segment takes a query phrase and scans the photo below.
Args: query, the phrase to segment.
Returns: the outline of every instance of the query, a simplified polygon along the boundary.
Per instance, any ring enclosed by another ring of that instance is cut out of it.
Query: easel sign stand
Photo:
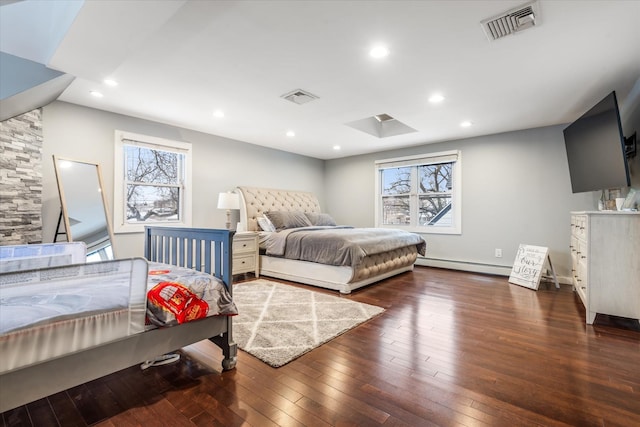
[[[521,244],[520,243],[509,280],[509,282],[518,285],[532,289],[537,290],[542,276],[542,272],[545,262],[548,263],[556,288],[560,288],[548,251],[547,247],[536,246]]]

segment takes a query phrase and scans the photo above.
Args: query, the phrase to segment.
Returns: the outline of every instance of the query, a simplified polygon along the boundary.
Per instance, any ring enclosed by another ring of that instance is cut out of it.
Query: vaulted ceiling
[[[632,88],[640,76],[640,1],[580,1],[540,0],[535,3],[535,26],[490,42],[480,22],[529,3],[521,1],[105,1],[2,1],[0,9],[0,50],[76,77],[57,99],[64,101],[179,126],[246,142],[324,159],[328,159],[401,147],[571,122],[614,89],[623,110]],[[318,98],[300,105],[281,97],[300,88]],[[398,124],[406,125],[410,133],[366,131]],[[369,55],[375,44],[388,48],[388,55],[378,59]],[[374,117],[385,113],[394,119],[383,126]],[[436,93],[445,98],[439,102],[428,101]],[[104,79],[113,79],[118,86],[106,86]],[[102,93],[101,99],[90,94],[93,90]]]

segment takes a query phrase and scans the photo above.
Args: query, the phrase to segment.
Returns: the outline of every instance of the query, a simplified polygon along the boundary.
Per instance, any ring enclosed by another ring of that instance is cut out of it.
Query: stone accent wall
[[[42,239],[42,146],[43,142],[42,121],[42,109],[36,109],[0,123],[0,245],[7,245],[40,243]]]

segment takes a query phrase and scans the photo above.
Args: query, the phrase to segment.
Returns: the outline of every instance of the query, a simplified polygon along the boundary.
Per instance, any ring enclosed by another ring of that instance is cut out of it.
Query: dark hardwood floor
[[[136,366],[1,414],[2,426],[242,426],[568,426],[640,426],[640,328],[637,321],[598,315],[595,325],[586,325],[584,307],[568,285],[558,290],[544,283],[537,292],[508,283],[507,278],[421,267],[413,271],[354,292],[348,298],[384,307],[385,313],[276,370],[240,350],[236,369],[222,374],[220,350],[206,340],[183,349],[181,362],[142,371]]]

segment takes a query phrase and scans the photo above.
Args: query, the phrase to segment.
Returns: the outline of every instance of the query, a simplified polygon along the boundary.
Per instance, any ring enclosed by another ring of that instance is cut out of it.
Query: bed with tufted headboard
[[[240,219],[247,231],[259,232],[261,237],[260,275],[278,278],[335,290],[347,294],[356,289],[395,275],[412,270],[418,254],[424,254],[426,244],[422,238],[416,234],[396,230],[335,226],[330,215],[322,212],[319,202],[315,195],[309,192],[250,187],[238,187],[237,191],[240,196]],[[269,226],[273,227],[269,232],[263,229],[265,218],[270,218]],[[333,237],[348,240],[336,242]]]

